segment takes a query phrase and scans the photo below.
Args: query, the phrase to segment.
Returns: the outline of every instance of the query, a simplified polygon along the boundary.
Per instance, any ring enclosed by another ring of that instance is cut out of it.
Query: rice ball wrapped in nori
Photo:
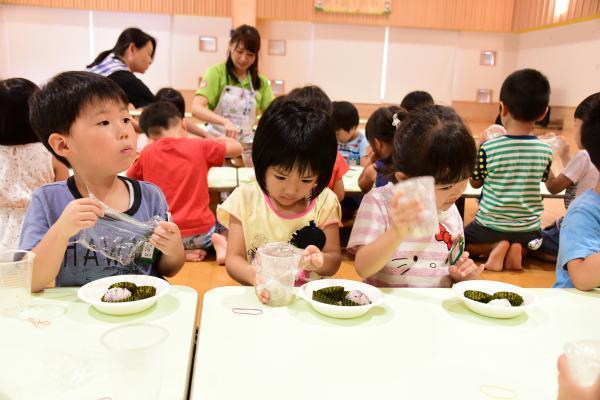
[[[356,303],[358,305],[366,305],[371,304],[371,302],[367,295],[361,291],[357,290],[352,290],[346,294],[345,299],[352,302]]]
[[[312,296],[312,300],[327,304],[336,305],[338,301],[319,290],[315,291],[313,291]]]
[[[329,287],[323,288],[316,291],[317,292],[321,293],[335,300],[336,301],[341,301],[344,295],[344,287],[340,286],[331,286]]]
[[[475,290],[466,290],[463,294],[466,298],[479,302],[483,303],[487,303],[492,299],[492,295],[491,295],[487,293]]]
[[[512,306],[520,306],[522,305],[524,301],[522,297],[516,293],[512,292],[497,292],[492,296],[491,300],[498,299],[505,299],[509,301]]]
[[[132,292],[126,288],[116,287],[110,287],[102,297],[100,301],[107,302],[127,302],[133,300]]]
[[[140,300],[148,298],[156,295],[156,288],[152,286],[138,286],[136,292],[134,293],[133,300]]]
[[[492,299],[494,300],[490,300],[487,304],[491,305],[507,307],[512,307],[512,306],[509,300],[505,299]]]
[[[123,288],[129,290],[132,294],[136,292],[137,288],[137,285],[131,282],[124,281],[122,282],[117,282],[109,286],[109,289],[116,288]]]

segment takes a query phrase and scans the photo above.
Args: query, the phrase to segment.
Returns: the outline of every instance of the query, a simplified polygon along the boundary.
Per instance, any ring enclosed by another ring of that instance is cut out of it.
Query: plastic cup
[[[422,210],[420,215],[421,220],[418,224],[414,225],[410,228],[410,236],[416,238],[431,236],[437,232],[439,227],[434,185],[434,178],[429,176],[423,176],[400,181],[393,188],[394,193],[402,192],[403,194],[400,200],[400,206],[404,203],[414,200],[418,200],[422,206]]]
[[[109,356],[108,368],[112,384],[113,394],[111,398],[115,400],[144,399],[158,399],[160,392],[164,362],[164,343],[168,336],[168,331],[160,326],[148,324],[131,324],[115,327],[105,332],[101,338],[102,345],[108,350]]]
[[[274,242],[259,248],[254,261],[254,265],[257,272],[255,288],[258,294],[263,290],[269,291],[270,299],[267,305],[274,306],[282,306],[290,304],[293,300],[294,286],[299,269],[300,258],[302,251],[291,245],[286,243]]]
[[[583,340],[570,342],[565,345],[564,351],[567,357],[568,365],[571,374],[580,386],[586,387],[592,385],[600,376],[600,340]]]
[[[508,134],[506,130],[502,125],[494,124],[492,125],[491,125],[485,129],[482,135],[485,140],[489,140],[500,136],[506,135]]]
[[[16,316],[27,307],[31,296],[31,287],[34,253],[28,251],[14,250],[0,251],[0,315],[9,316]]]
[[[250,143],[243,143],[242,159],[245,167],[253,168],[252,151],[252,142],[248,142]]]

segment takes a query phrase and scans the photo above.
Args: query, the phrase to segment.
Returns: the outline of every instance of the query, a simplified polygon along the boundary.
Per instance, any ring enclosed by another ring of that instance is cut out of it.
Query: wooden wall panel
[[[558,24],[562,24],[583,19],[587,19],[596,17],[600,17],[600,0],[570,0],[567,10],[562,14],[554,13],[561,0],[515,0],[513,26],[512,24],[513,31],[520,32]]]
[[[230,0],[173,0],[169,1],[163,0],[130,0],[126,1],[120,0],[0,0],[0,3],[21,5],[62,8],[88,9],[93,10],[123,12],[140,12],[166,14],[194,15],[227,17],[231,16],[231,4]]]
[[[315,0],[282,1],[278,0],[257,0],[257,18],[276,20],[296,20],[338,24],[353,24],[440,29],[453,29],[483,31],[499,31],[506,32],[511,31],[514,0],[392,0],[392,11],[390,15],[361,15],[325,13],[314,11]]]

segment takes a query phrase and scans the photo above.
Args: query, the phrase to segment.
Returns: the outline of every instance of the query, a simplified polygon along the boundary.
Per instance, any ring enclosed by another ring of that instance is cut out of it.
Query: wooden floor
[[[213,257],[201,262],[188,262],[177,275],[168,280],[173,284],[189,286],[195,289],[199,294],[198,326],[201,314],[203,294],[214,287],[239,285],[229,277],[224,267],[217,264]],[[494,272],[486,271],[481,275],[481,279],[496,280],[515,284],[524,287],[546,288],[552,285],[555,279],[555,265],[525,257],[524,263],[525,270],[521,272]],[[544,204],[545,210],[542,217],[543,226],[548,225],[564,214],[565,210],[563,201],[556,199],[545,199]],[[359,280],[360,278],[355,271],[353,257],[344,251],[342,266],[335,277],[339,278]],[[467,199],[465,209],[465,225],[473,220],[477,207],[477,202],[473,199]],[[571,154],[576,151],[572,136],[571,128],[558,133],[563,135],[571,145]],[[471,123],[470,126],[475,135],[489,124],[483,123]],[[562,165],[558,165],[557,171],[562,170]]]

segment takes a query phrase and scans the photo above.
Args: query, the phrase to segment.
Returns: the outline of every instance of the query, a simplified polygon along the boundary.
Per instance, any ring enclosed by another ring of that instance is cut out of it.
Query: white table
[[[161,399],[170,400],[187,398],[195,331],[195,319],[197,311],[197,292],[189,287],[172,286],[170,291],[151,308],[141,313],[119,317],[102,314],[77,298],[76,288],[64,288],[46,289],[42,294],[34,295],[32,305],[18,318],[0,317],[0,399],[62,399],[84,400],[110,399],[111,385],[107,370],[107,351],[101,346],[100,337],[105,331],[120,324],[144,322],[159,325],[170,331],[166,343],[165,365],[161,390]]]
[[[362,193],[362,192],[358,184],[358,179],[363,170],[363,166],[352,166],[343,177],[344,188],[346,193]]]
[[[560,199],[564,198],[565,194],[564,190],[558,193],[553,194],[548,191],[544,182],[540,182],[540,192],[542,198],[555,198]],[[480,194],[481,194],[482,188],[473,188],[469,182],[468,186],[464,193],[461,197],[470,198],[479,198]]]
[[[272,308],[258,304],[252,287],[221,287],[207,292],[204,298],[201,325],[192,380],[191,399],[325,399],[329,398],[366,399],[553,399],[556,395],[556,361],[567,341],[597,337],[600,333],[600,294],[557,289],[531,289],[539,300],[538,307],[514,319],[500,320],[479,316],[469,311],[450,289],[386,289],[385,307],[371,310],[366,316],[352,320],[337,320],[322,316],[301,299],[288,307]],[[231,312],[234,307],[263,309],[262,315],[242,315]]]
[[[209,190],[214,191],[232,191],[238,186],[237,169],[233,167],[211,167],[208,172],[208,184]]]

